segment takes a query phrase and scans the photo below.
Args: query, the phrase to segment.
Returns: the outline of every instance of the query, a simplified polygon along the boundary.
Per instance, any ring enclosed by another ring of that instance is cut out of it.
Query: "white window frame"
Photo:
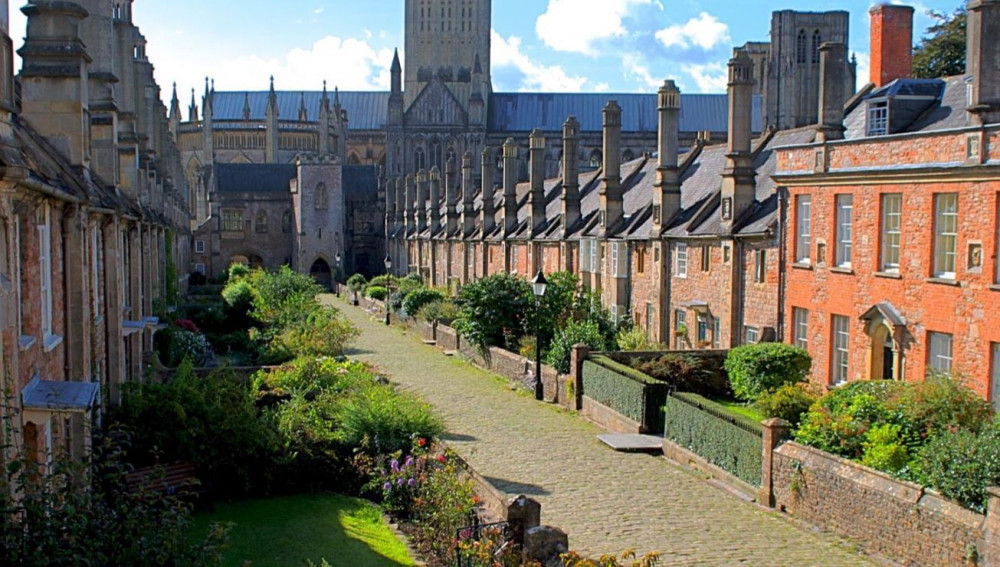
[[[43,207],[38,227],[39,279],[41,307],[41,328],[43,340],[47,345],[54,336],[53,329],[53,322],[54,300],[52,286],[52,240],[51,236],[52,224],[51,206],[46,203]]]
[[[200,274],[202,275],[206,275],[206,265],[203,263],[197,263],[195,266],[195,271]]]
[[[754,283],[766,283],[767,266],[766,249],[758,249],[754,251]]]
[[[928,368],[933,369],[945,374],[950,374],[953,367],[953,356],[954,338],[951,334],[929,331],[927,343],[928,345]]]
[[[195,243],[195,253],[198,254],[204,254],[206,249],[205,242],[204,240],[196,240]]]
[[[611,277],[623,279],[628,277],[628,246],[626,242],[610,242],[611,254]]]
[[[955,279],[957,266],[958,212],[958,193],[941,193],[934,195],[934,248],[933,271],[934,277],[946,279]]]
[[[744,343],[749,345],[758,343],[760,339],[760,332],[758,328],[749,326],[744,328]]]
[[[595,239],[590,239],[590,261],[591,273],[601,273],[599,242]]]
[[[831,327],[832,333],[831,378],[831,383],[835,385],[845,384],[849,379],[850,365],[850,321],[847,316],[833,315]]]
[[[511,261],[510,274],[518,274],[519,247],[516,243],[511,246],[511,251],[510,258],[511,256]]]
[[[840,194],[835,196],[836,208],[836,236],[835,263],[837,267],[848,269],[852,268],[853,246],[853,194]]]
[[[713,331],[712,342],[713,348],[717,349],[721,348],[721,319],[718,317],[713,317]]]
[[[802,308],[793,307],[793,342],[794,346],[808,350],[808,336],[809,310]]]
[[[676,257],[675,263],[676,265],[676,276],[679,278],[686,278],[688,275],[688,247],[687,243],[681,242],[675,243]]]
[[[867,136],[874,136],[887,135],[889,128],[889,110],[887,102],[874,102],[869,104],[867,117],[868,121],[867,128]]]
[[[795,258],[797,263],[804,264],[809,264],[811,261],[811,231],[812,227],[811,218],[811,195],[798,195],[796,198],[796,227]]]
[[[708,333],[709,331],[707,315],[700,313],[696,314],[696,339],[699,345],[708,341]]]
[[[1000,411],[1000,343],[990,343],[991,351],[991,386],[990,390],[991,396],[991,401],[994,411]]]
[[[686,311],[682,309],[678,309],[674,311],[674,325],[675,347],[676,350],[684,350],[683,346],[684,337],[687,333],[683,334],[680,333],[680,328],[683,324],[686,332],[688,332],[687,323]]]
[[[900,268],[901,249],[902,193],[887,193],[881,195],[881,251],[880,270],[889,273],[898,273]]]

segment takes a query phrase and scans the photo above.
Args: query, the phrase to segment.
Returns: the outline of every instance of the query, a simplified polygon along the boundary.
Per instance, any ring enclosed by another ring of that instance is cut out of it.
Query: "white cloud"
[[[524,75],[519,91],[577,92],[581,90],[588,79],[580,76],[571,76],[560,66],[548,66],[532,59],[521,51],[521,38],[515,36],[505,39],[493,30],[492,35],[492,64],[494,68],[513,67]]]
[[[671,47],[675,46],[686,49],[696,46],[704,50],[709,50],[717,45],[726,43],[730,41],[729,29],[727,25],[708,13],[702,12],[699,16],[690,20],[686,24],[670,26],[655,33],[655,37],[666,47]]]
[[[657,89],[662,83],[662,79],[655,78],[639,56],[632,54],[625,54],[622,58],[622,64],[626,76],[637,80],[640,84],[640,91],[648,93],[648,89]]]
[[[313,13],[318,15],[323,13],[325,8],[321,7],[314,10]]]
[[[594,86],[593,92],[603,93],[604,92],[610,92],[610,87],[609,83],[605,82],[601,82]]]
[[[728,69],[725,63],[710,63],[705,65],[697,64],[688,64],[683,66],[683,70],[693,78],[700,92],[711,93],[725,92],[727,90],[728,78]]]
[[[870,54],[858,52],[859,53],[855,53],[857,60],[857,74],[856,89],[859,89],[869,83],[870,79]]]
[[[597,41],[625,35],[623,20],[633,6],[653,4],[654,0],[549,0],[547,11],[537,18],[536,31],[539,38],[548,46],[558,51],[580,53],[591,55],[596,54],[592,44]]]

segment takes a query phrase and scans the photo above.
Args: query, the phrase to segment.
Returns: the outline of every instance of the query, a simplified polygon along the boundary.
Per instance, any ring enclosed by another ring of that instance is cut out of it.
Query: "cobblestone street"
[[[542,523],[560,527],[569,534],[571,548],[589,555],[620,552],[632,548],[638,552],[659,551],[666,565],[753,565],[757,566],[868,565],[870,561],[839,540],[742,501],[656,455],[614,453],[595,438],[602,431],[585,420],[511,390],[505,381],[423,344],[418,336],[370,319],[364,311],[327,296],[323,300],[336,304],[362,331],[351,355],[377,364],[396,383],[432,404],[446,421],[449,434],[444,438],[463,458],[500,490],[512,495],[528,494],[542,503]]]

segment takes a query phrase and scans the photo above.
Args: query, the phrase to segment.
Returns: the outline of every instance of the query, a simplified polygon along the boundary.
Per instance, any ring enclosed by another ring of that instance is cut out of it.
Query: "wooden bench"
[[[194,464],[187,462],[180,462],[167,465],[160,465],[140,468],[126,475],[126,483],[130,491],[136,492],[141,491],[163,492],[168,495],[189,494],[200,495],[206,492],[197,477]]]

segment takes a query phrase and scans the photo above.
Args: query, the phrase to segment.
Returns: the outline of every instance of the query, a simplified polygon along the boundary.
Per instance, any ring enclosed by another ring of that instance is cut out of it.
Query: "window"
[[[513,245],[511,248],[511,262],[510,271],[513,275],[518,273],[519,255],[519,246]]]
[[[708,340],[708,323],[707,316],[703,314],[697,314],[697,338],[699,346],[704,345]]]
[[[991,401],[995,412],[1000,410],[1000,343],[991,343]]]
[[[686,278],[688,266],[687,263],[688,258],[687,255],[687,243],[676,243],[676,273],[677,277]]]
[[[711,267],[711,246],[706,244],[701,247],[701,268],[703,272],[709,272]]]
[[[754,327],[745,327],[745,344],[755,344],[759,342],[759,330]]]
[[[901,217],[902,195],[898,193],[894,194],[883,194],[881,198],[882,204],[881,256],[880,269],[884,272],[898,272],[900,267],[901,229]]]
[[[808,325],[809,311],[801,308],[793,308],[793,326],[794,346],[805,349],[808,349]]]
[[[812,39],[811,60],[814,65],[820,63],[820,53],[819,49],[822,42],[821,35],[819,30],[815,30],[813,34]]]
[[[103,292],[101,285],[101,273],[102,269],[101,260],[101,249],[100,228],[96,226],[91,228],[91,272],[92,316],[95,321],[100,319],[101,299]]]
[[[611,265],[612,277],[617,278],[628,278],[628,245],[624,242],[610,242],[611,254]]]
[[[255,221],[255,229],[257,233],[263,234],[268,232],[268,220],[267,213],[263,211],[259,211],[257,215]]]
[[[241,232],[244,230],[243,217],[242,211],[234,210],[224,210],[222,215],[223,231],[232,232]]]
[[[762,249],[755,250],[754,283],[766,283],[767,262],[766,259],[766,250]]]
[[[204,254],[205,252],[205,241],[201,240],[196,240],[195,243],[195,253],[198,254]]]
[[[836,266],[843,268],[851,268],[853,247],[853,195],[836,195],[836,251],[835,262]]]
[[[721,319],[717,317],[713,319],[713,338],[712,340],[713,348],[717,349],[721,348]]]
[[[286,211],[283,215],[282,220],[282,233],[287,234],[291,233],[292,229],[292,216],[291,212]]]
[[[811,195],[800,195],[796,197],[796,227],[795,258],[797,263],[807,264],[810,263],[811,235]]]
[[[886,102],[869,103],[868,114],[868,122],[867,135],[871,136],[888,135],[888,106]]]
[[[928,364],[929,368],[942,373],[950,374],[952,368],[953,356],[953,337],[949,334],[933,332],[929,332],[928,337],[929,353]]]
[[[51,231],[51,207],[45,203],[39,216],[38,236],[40,280],[41,312],[41,322],[42,336],[47,341],[53,334],[53,302],[52,279],[52,254]]]
[[[646,327],[647,336],[652,336],[652,325],[655,313],[654,306],[652,302],[646,302]]]
[[[206,265],[203,263],[197,263],[195,266],[195,271],[201,275],[205,275],[206,273]]]
[[[579,260],[581,273],[599,273],[598,248],[598,244],[596,240],[581,240],[580,245]]]
[[[684,347],[683,340],[687,333],[686,318],[686,311],[679,309],[675,311],[675,348],[681,351]]]
[[[796,42],[796,62],[801,64],[807,62],[807,36],[805,30],[800,30]]]
[[[327,210],[329,206],[329,195],[327,187],[324,183],[319,183],[316,187],[314,201],[314,208],[317,210]]]
[[[957,236],[958,224],[958,194],[935,194],[935,230],[934,253],[934,277],[955,279],[956,273]]]
[[[850,340],[849,319],[845,316],[834,315],[832,318],[833,340],[833,350],[831,374],[831,382],[834,384],[842,384],[847,382],[849,375],[849,348]]]
[[[637,250],[636,257],[636,270],[638,274],[644,274],[645,272],[646,255],[647,253],[644,247]]]

